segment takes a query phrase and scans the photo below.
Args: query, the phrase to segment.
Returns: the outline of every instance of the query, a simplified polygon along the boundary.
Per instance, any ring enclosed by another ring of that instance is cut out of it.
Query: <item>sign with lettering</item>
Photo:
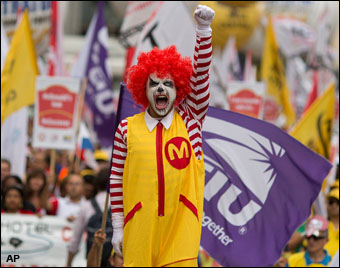
[[[263,118],[264,95],[265,97],[266,86],[264,82],[253,82],[233,81],[228,84],[227,97],[230,107],[231,111],[240,113],[257,118]]]
[[[33,144],[34,147],[54,149],[59,149],[74,150],[75,145],[77,110],[78,105],[81,80],[76,78],[54,77],[41,76],[37,78],[36,85],[36,101],[34,117]]]
[[[64,267],[67,260],[67,246],[72,237],[72,232],[73,224],[69,223],[63,218],[52,216],[46,216],[39,218],[33,215],[15,215],[5,213],[1,215],[1,267]],[[86,267],[85,250],[85,244],[83,239],[78,253],[74,258],[72,264],[76,267]]]
[[[22,14],[24,10],[27,9],[29,13],[29,19],[36,51],[37,55],[42,55],[48,51],[50,39],[51,23],[51,1],[1,1],[1,20],[5,31],[10,41],[11,40],[16,28],[19,9]]]

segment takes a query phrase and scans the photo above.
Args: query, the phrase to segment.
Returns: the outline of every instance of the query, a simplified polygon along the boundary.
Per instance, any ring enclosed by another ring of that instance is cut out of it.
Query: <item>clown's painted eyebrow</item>
[[[150,76],[150,84],[149,82],[150,86],[155,86],[159,84],[159,82],[154,81]]]

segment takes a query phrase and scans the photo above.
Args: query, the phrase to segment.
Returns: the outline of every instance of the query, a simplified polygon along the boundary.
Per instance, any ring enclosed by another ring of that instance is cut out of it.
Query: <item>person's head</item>
[[[108,155],[105,151],[101,149],[97,149],[94,153],[94,157],[98,165],[98,168],[99,170],[105,167],[109,166],[109,159]]]
[[[45,173],[43,170],[34,170],[27,176],[26,187],[26,193],[28,198],[34,193],[38,193],[40,196],[46,186],[47,181]]]
[[[11,186],[18,185],[22,186],[22,181],[19,176],[13,175],[9,175],[5,177],[2,183],[2,191],[4,191],[5,192],[7,188]]]
[[[330,218],[334,218],[334,217],[338,218],[339,216],[339,188],[333,188],[335,189],[331,190],[327,196],[327,209],[328,215]]]
[[[193,72],[191,60],[189,57],[182,58],[180,54],[177,51],[175,46],[171,46],[162,50],[156,47],[149,52],[141,54],[138,58],[138,64],[133,66],[128,70],[127,87],[131,93],[136,103],[140,104],[145,108],[149,107],[149,112],[152,117],[164,117],[171,111],[174,105],[177,106],[191,91],[190,82],[190,78]]]
[[[66,195],[70,197],[71,201],[73,199],[80,199],[83,194],[83,180],[81,175],[79,174],[72,173],[68,175],[69,176],[65,179],[66,181],[65,187],[66,191]]]
[[[9,175],[10,175],[11,171],[11,164],[9,160],[5,159],[1,159],[1,183],[2,183],[5,177]]]
[[[95,178],[93,170],[87,169],[86,169],[82,171],[81,174],[83,178],[83,193],[86,199],[90,199],[94,197],[96,194]]]
[[[48,157],[45,151],[39,151],[34,153],[31,159],[31,170],[35,170],[39,169],[41,170],[45,170],[48,168],[49,164]]]
[[[104,168],[103,168],[97,173],[95,181],[96,188],[98,192],[103,191],[105,191],[107,188],[108,183],[110,174],[110,168],[106,167]]]
[[[4,198],[4,210],[9,213],[15,213],[19,211],[19,210],[23,208],[23,201],[24,199],[22,187],[19,185],[16,185],[8,187],[4,193],[3,200]]]
[[[319,215],[316,215],[311,218],[308,221],[306,225],[307,250],[312,254],[318,253],[323,251],[324,247],[327,243],[329,239],[328,238],[328,220],[323,217]]]

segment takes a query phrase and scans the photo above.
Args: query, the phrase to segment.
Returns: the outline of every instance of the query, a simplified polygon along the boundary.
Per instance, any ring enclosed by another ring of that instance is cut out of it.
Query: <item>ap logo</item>
[[[217,209],[229,223],[235,226],[243,226],[249,222],[262,208],[275,181],[277,174],[272,164],[273,160],[278,161],[285,153],[284,149],[275,143],[264,137],[243,127],[212,117],[207,117],[203,128],[206,145],[204,149],[205,159],[206,178],[205,193],[205,200],[209,202],[218,198],[217,203]],[[208,133],[208,129],[214,129],[214,133]]]

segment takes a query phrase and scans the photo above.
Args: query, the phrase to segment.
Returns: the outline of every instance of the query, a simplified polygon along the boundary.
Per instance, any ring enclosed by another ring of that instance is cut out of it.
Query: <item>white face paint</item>
[[[146,92],[147,96],[150,106],[150,110],[149,112],[152,117],[163,117],[167,115],[171,111],[173,106],[176,99],[176,89],[174,81],[169,77],[163,79],[159,78],[154,74],[150,74],[147,83]]]

